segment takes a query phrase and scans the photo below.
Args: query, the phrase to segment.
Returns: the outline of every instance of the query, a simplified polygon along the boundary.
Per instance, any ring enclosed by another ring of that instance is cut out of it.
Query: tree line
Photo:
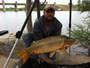
[[[90,11],[90,0],[78,0],[78,10],[82,12],[86,11]]]

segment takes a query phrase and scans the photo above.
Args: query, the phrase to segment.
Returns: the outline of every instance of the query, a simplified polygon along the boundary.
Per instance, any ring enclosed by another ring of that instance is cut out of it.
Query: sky
[[[46,0],[49,4],[54,4],[52,3],[56,2],[56,4],[67,4],[71,1],[69,0]],[[19,3],[26,3],[26,0],[4,0],[6,3],[15,3],[15,1],[17,1]],[[78,0],[72,0],[73,5],[74,4],[78,4],[77,3]],[[45,0],[40,0],[40,2],[44,2]],[[2,3],[2,0],[0,0],[0,3]],[[2,7],[1,4],[0,6]],[[34,1],[35,0],[33,0],[33,1]]]
[[[56,2],[58,4],[68,4],[70,0],[46,0],[47,2],[51,4],[52,3]],[[4,1],[8,3],[8,2],[11,3],[9,2],[14,3],[16,1],[20,3],[25,3],[27,1],[25,0],[4,0]],[[76,4],[78,0],[72,0],[72,3],[75,4]],[[40,2],[43,2],[45,0],[40,0]],[[2,1],[2,0],[0,0],[0,4]]]

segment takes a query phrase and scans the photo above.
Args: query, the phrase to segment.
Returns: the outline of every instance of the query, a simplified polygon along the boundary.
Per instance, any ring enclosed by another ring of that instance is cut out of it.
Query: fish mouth
[[[77,44],[77,40],[75,40],[74,44]]]
[[[77,44],[77,40],[74,40],[71,44],[67,44],[63,47],[66,48],[67,48],[75,44]]]

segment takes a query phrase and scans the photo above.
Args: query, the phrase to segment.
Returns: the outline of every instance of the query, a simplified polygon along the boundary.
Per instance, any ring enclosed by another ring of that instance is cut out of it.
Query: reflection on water
[[[15,12],[11,11],[13,12],[0,12],[0,30],[9,30],[9,32],[16,32],[20,30],[21,30],[21,28],[26,18],[26,15],[24,11]],[[69,24],[69,11],[56,11],[55,16],[56,17],[57,17],[59,21],[63,24],[62,34],[66,34],[67,32],[67,31]],[[82,23],[83,17],[86,17],[88,13],[88,12],[81,13],[77,11],[73,11],[72,14],[72,28],[74,24]],[[37,17],[37,15],[36,11],[33,11],[32,14],[32,19],[33,23],[34,23]],[[41,16],[43,13],[43,11],[41,11]]]

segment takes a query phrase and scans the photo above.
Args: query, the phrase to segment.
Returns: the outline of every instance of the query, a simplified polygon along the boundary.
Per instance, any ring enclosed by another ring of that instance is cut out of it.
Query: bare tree
[[[78,0],[78,10],[80,10],[80,8],[81,0]]]
[[[2,0],[2,4],[3,4],[2,6],[3,8],[4,13],[6,9],[5,8],[5,2],[6,1]]]
[[[28,32],[32,32],[32,18],[30,17],[27,24],[27,30]],[[31,7],[31,0],[26,0],[26,16],[27,16]]]

